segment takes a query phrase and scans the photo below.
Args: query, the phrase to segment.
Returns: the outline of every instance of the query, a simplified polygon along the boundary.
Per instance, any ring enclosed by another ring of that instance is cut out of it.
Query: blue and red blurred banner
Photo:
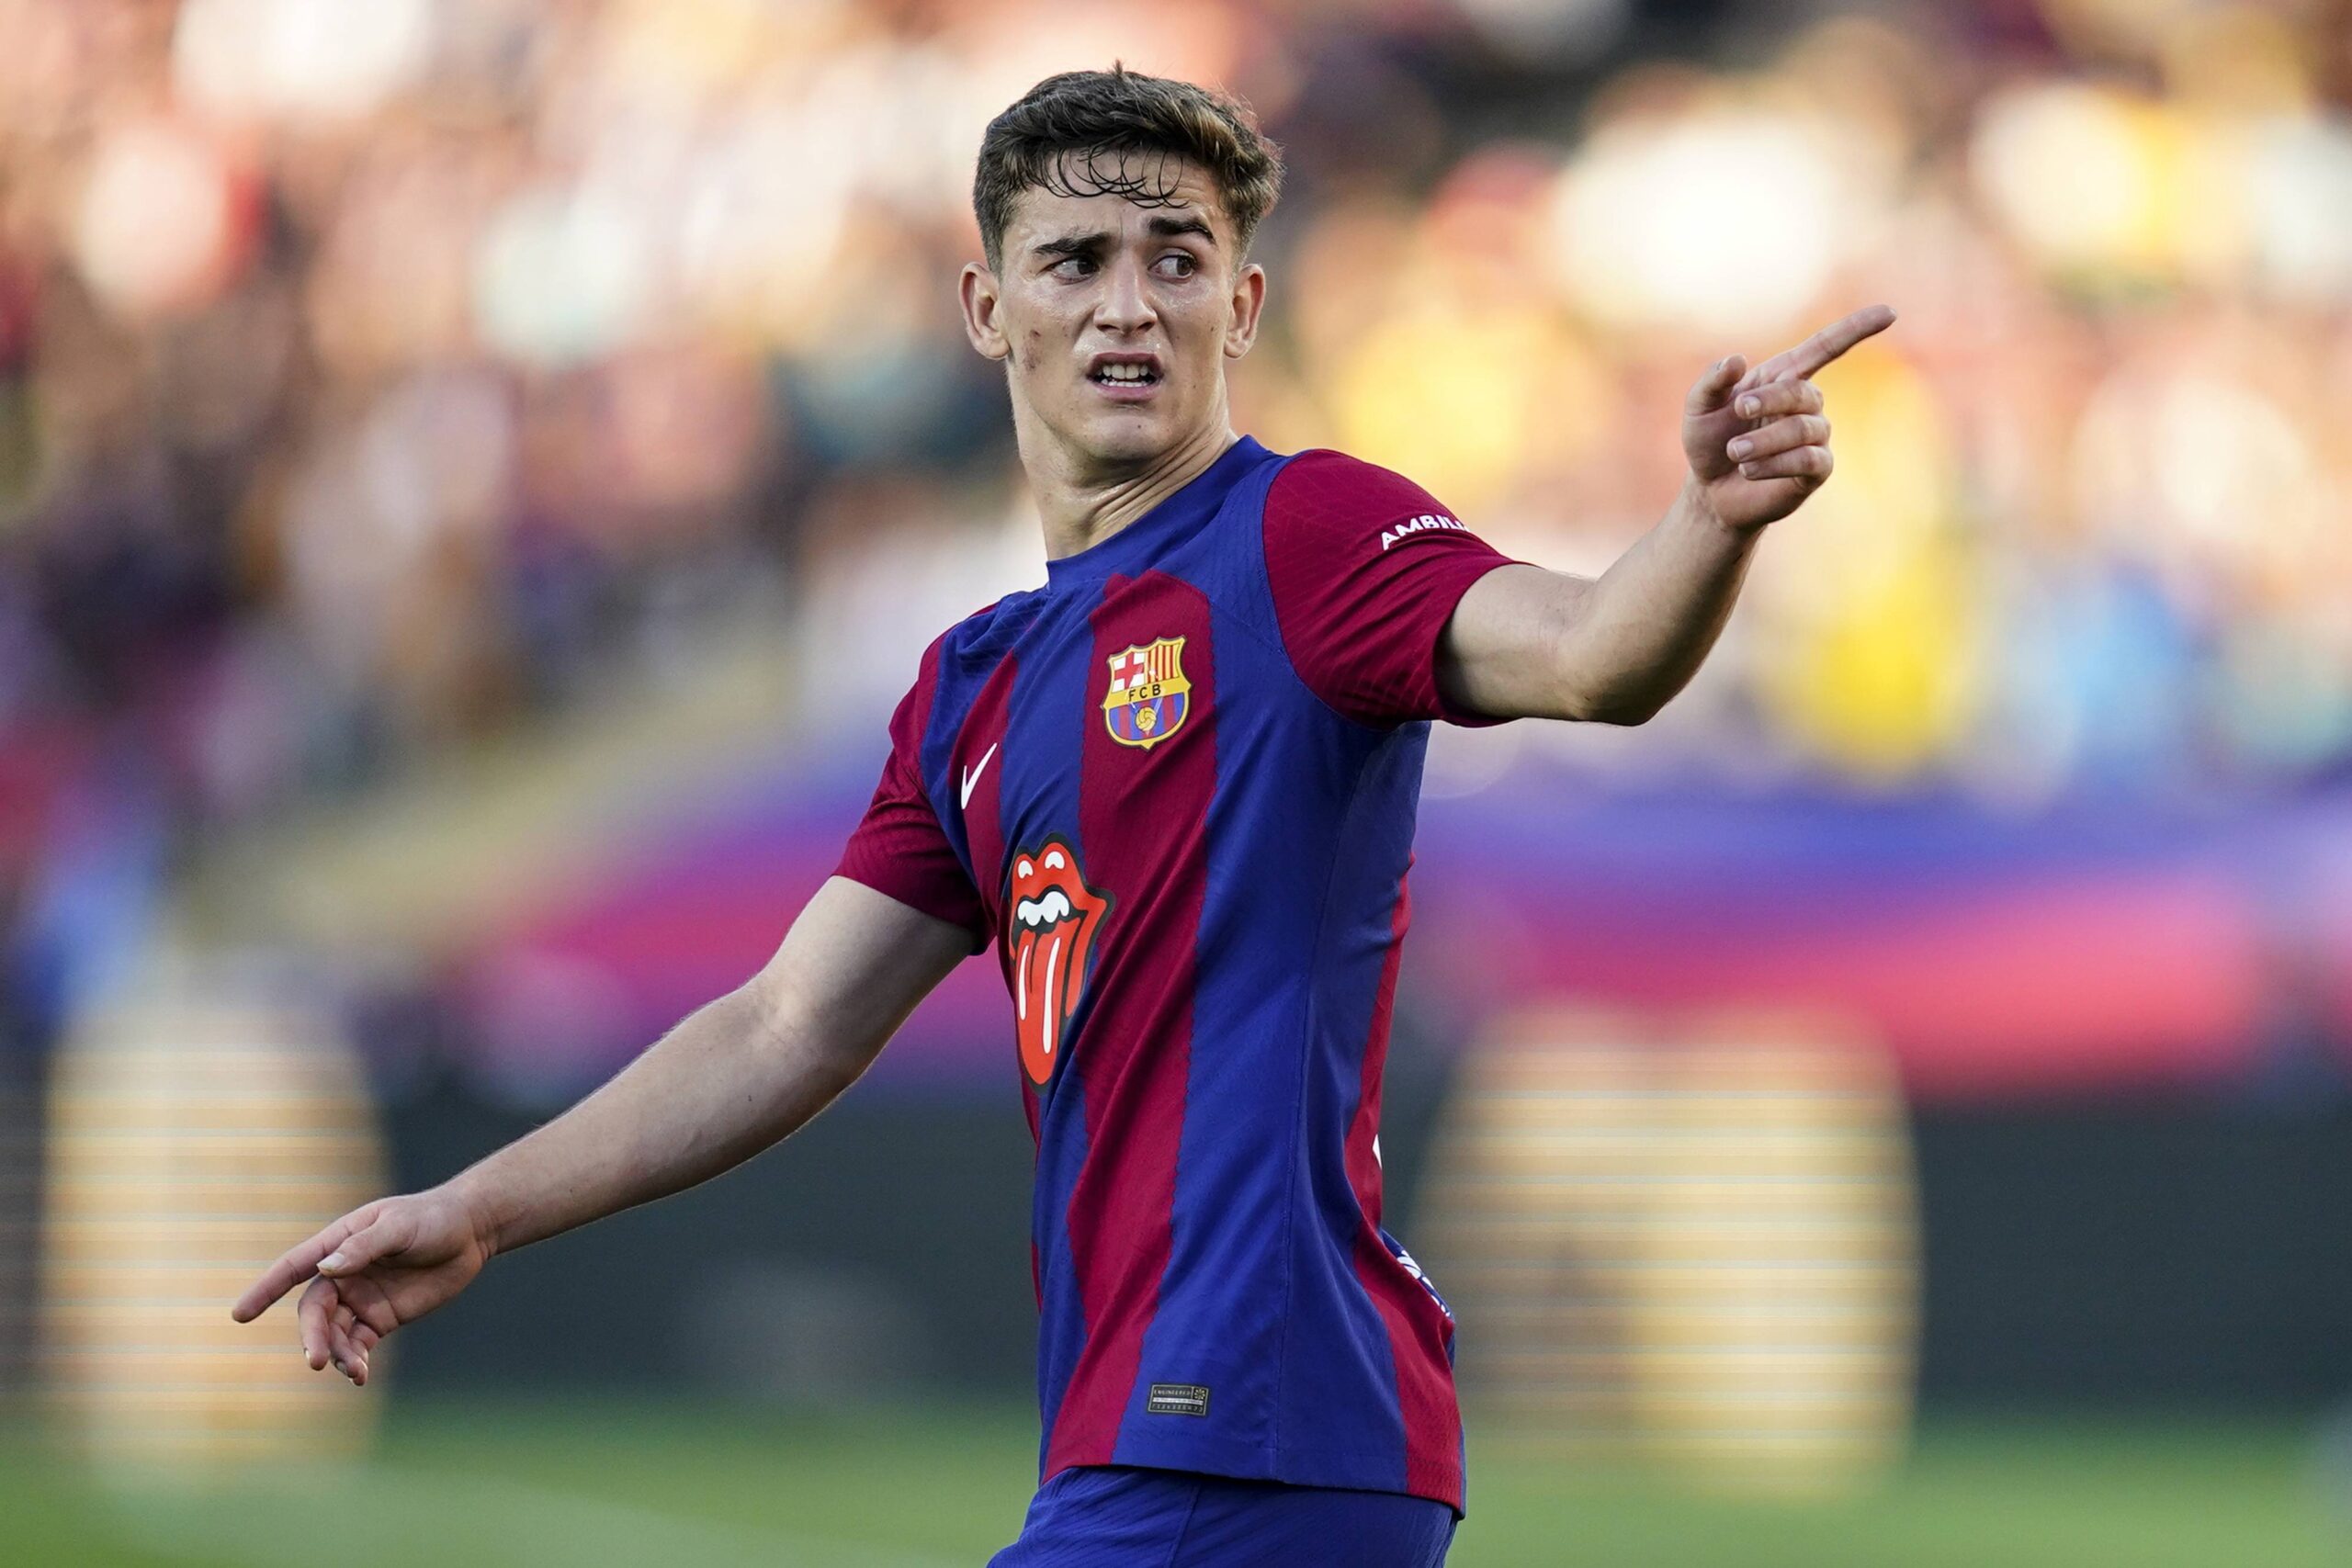
[[[2258,1088],[2341,1058],[2352,1009],[2352,790],[2177,811],[2089,803],[2014,818],[1958,798],[1878,799],[1807,792],[1612,795],[1580,776],[1522,772],[1472,797],[1425,802],[1412,884],[1416,915],[1405,975],[1408,1013],[1451,1047],[1475,1043],[1492,1014],[1533,1001],[1564,999],[1661,1009],[1793,1005],[1843,1015],[1889,1043],[1915,1097],[1944,1100],[2186,1087]],[[587,879],[590,891],[525,919],[454,966],[449,985],[488,1049],[532,1073],[605,1072],[763,963],[832,863],[866,796],[869,780],[782,767],[654,833]],[[877,1081],[907,1087],[1012,1083],[1009,1005],[992,959],[965,964],[916,1014],[874,1071]]]

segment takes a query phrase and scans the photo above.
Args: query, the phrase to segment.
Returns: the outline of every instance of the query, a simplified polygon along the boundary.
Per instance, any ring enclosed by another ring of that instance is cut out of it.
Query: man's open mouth
[[[1161,367],[1156,355],[1141,354],[1106,354],[1097,355],[1090,364],[1088,378],[1097,385],[1107,389],[1139,389],[1157,386],[1161,378]]]

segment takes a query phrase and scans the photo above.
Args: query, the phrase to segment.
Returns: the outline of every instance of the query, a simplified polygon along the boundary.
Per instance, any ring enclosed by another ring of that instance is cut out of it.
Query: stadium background
[[[851,1096],[793,1143],[706,1189],[516,1256],[391,1349],[364,1394],[300,1371],[284,1313],[230,1330],[234,1280],[351,1201],[428,1183],[558,1110],[765,955],[854,821],[882,753],[881,719],[937,628],[1040,570],[998,380],[963,344],[950,302],[979,128],[1040,75],[1114,60],[1238,90],[1288,152],[1291,183],[1259,246],[1273,281],[1268,338],[1235,375],[1237,422],[1277,448],[1334,445],[1410,473],[1508,551],[1597,571],[1673,494],[1681,392],[1721,353],[1761,354],[1878,299],[1902,321],[1827,374],[1839,476],[1768,541],[1728,636],[1687,694],[1635,732],[1524,724],[1434,741],[1385,1143],[1396,1224],[1461,1307],[1475,1452],[1459,1562],[2319,1564],[2352,1540],[2352,7],[2338,1],[2018,0],[1951,6],[1549,0],[1109,5],[731,0],[0,0],[0,1559],[12,1562],[972,1562],[1012,1535],[1033,1478],[1025,1146],[994,976],[967,964]],[[1713,1231],[1552,1194],[1695,1183],[1720,1205]],[[1781,1192],[1796,1191],[1818,1252],[1742,1253]],[[1675,1329],[1807,1322],[1713,1357]],[[1807,1318],[1805,1280],[1842,1269],[1863,1305]],[[1611,1274],[1600,1233],[1666,1250]],[[1598,1325],[1581,1306],[1613,1291],[1649,1304]],[[1592,1142],[1596,1108],[1663,1104]],[[1496,1234],[1501,1190],[1546,1239]],[[1528,1102],[1563,1112],[1557,1130],[1495,1120]]]

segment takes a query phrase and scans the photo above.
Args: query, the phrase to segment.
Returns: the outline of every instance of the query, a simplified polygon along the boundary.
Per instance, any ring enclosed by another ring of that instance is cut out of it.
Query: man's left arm
[[[1449,705],[1492,717],[1542,716],[1638,725],[1656,714],[1694,674],[1726,622],[1762,528],[1794,511],[1831,474],[1830,427],[1813,376],[1856,344],[1893,324],[1894,313],[1883,304],[1856,312],[1752,369],[1736,354],[1714,367],[1690,389],[1681,435],[1690,471],[1668,514],[1595,581],[1517,563],[1485,573],[1464,592],[1438,643],[1436,680]]]

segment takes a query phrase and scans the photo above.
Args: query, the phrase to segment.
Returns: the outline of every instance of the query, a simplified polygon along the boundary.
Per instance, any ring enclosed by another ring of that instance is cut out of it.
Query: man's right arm
[[[696,1010],[608,1082],[565,1113],[427,1192],[378,1201],[345,1216],[286,1254],[234,1304],[233,1316],[248,1322],[297,1283],[311,1280],[299,1309],[303,1349],[314,1369],[333,1360],[356,1382],[365,1381],[368,1352],[381,1337],[458,1293],[492,1256],[705,1181],[796,1131],[857,1078],[922,997],[973,948],[972,931],[837,875],[809,901],[770,961],[749,982]]]

